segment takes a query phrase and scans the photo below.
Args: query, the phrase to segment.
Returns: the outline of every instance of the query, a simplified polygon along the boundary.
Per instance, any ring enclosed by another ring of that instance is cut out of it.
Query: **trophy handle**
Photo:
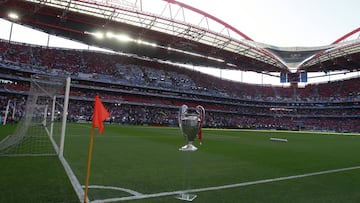
[[[205,115],[205,111],[204,107],[200,106],[202,105],[197,105],[196,108],[197,113],[199,114],[199,117],[202,121],[204,119]]]
[[[198,138],[200,142],[200,146],[202,143],[202,128],[203,122],[205,118],[205,110],[201,105],[197,105],[199,106],[196,106],[196,112],[198,113],[199,117],[199,121],[198,134]]]
[[[181,120],[183,120],[188,108],[188,106],[184,104],[180,107],[179,112],[178,121],[180,130],[182,131],[180,132],[183,132],[182,128],[182,124]]]

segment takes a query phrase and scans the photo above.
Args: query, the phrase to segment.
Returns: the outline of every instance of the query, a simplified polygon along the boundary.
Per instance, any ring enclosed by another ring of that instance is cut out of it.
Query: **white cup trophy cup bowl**
[[[201,143],[201,129],[205,114],[205,109],[201,106],[200,105],[196,106],[195,110],[190,110],[187,105],[183,105],[180,107],[179,116],[179,125],[180,129],[186,140],[187,144],[180,148],[178,149],[181,151],[195,151],[198,149],[193,144],[194,141],[198,134],[198,138],[200,141],[200,145]]]

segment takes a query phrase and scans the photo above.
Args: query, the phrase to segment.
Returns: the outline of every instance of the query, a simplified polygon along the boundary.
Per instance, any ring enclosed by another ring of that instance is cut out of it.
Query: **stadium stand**
[[[256,85],[224,80],[195,71],[171,64],[142,58],[109,53],[80,50],[52,48],[11,42],[0,40],[0,96],[1,112],[4,112],[8,100],[16,101],[16,114],[9,119],[17,120],[21,117],[29,85],[29,79],[32,74],[42,74],[66,76],[72,76],[72,84],[70,98],[69,120],[73,122],[86,122],[91,120],[91,113],[93,99],[96,95],[100,96],[111,114],[111,118],[108,122],[124,124],[143,125],[177,125],[178,107],[183,104],[193,107],[201,103],[207,111],[206,122],[206,127],[227,128],[273,129],[349,132],[360,132],[360,77],[346,80],[307,85],[303,88]]]

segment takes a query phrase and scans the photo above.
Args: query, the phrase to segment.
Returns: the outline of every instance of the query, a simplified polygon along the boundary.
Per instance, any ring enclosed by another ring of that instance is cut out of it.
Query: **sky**
[[[360,1],[356,0],[236,0],[182,0],[185,2],[203,10],[215,16],[232,25],[255,41],[277,46],[293,47],[302,46],[309,47],[316,46],[327,45],[344,35],[359,27],[360,27],[360,14],[359,16]]]
[[[326,45],[330,44],[339,38],[355,29],[360,27],[360,16],[358,12],[360,5],[360,0],[177,0],[201,10],[214,16],[229,24],[251,38],[255,41],[280,47],[310,47]],[[223,71],[202,67],[195,69],[226,78],[238,80],[245,82],[267,84],[279,84],[279,79],[266,76],[261,76],[248,72],[239,73],[232,71]],[[21,26],[14,25],[11,39],[15,41],[30,42],[43,45],[47,45],[48,35],[43,33],[30,34],[30,31],[24,32]],[[163,13],[166,2],[159,0],[142,0],[143,10],[150,11],[158,14]],[[77,43],[64,43],[64,40],[58,37],[52,36],[49,41],[51,46],[59,47],[68,46],[72,48],[80,48],[86,49],[91,47]],[[9,40],[11,23],[0,19],[0,38]],[[195,24],[198,19],[186,13],[185,16],[189,22],[193,17]],[[359,39],[360,32],[352,36],[348,39]],[[126,0],[129,2],[139,2],[139,0]],[[324,77],[323,80],[329,80],[331,77]],[[101,0],[104,1],[115,1],[113,0]]]

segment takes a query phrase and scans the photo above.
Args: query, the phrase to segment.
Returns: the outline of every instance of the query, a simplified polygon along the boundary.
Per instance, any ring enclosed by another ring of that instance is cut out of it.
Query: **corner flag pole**
[[[92,154],[93,145],[94,135],[94,127],[93,125],[91,132],[89,148],[88,155],[87,167],[86,180],[85,184],[84,199],[84,203],[86,203],[87,199],[88,188],[89,182],[90,173],[90,169]]]
[[[94,110],[92,122],[92,128],[90,138],[90,142],[88,155],[87,168],[86,179],[84,195],[84,203],[86,203],[87,199],[88,186],[89,184],[90,170],[91,161],[93,145],[95,127],[97,127],[100,135],[104,130],[104,126],[103,122],[111,115],[109,113],[103,105],[98,95],[97,97],[96,95],[94,105]]]

